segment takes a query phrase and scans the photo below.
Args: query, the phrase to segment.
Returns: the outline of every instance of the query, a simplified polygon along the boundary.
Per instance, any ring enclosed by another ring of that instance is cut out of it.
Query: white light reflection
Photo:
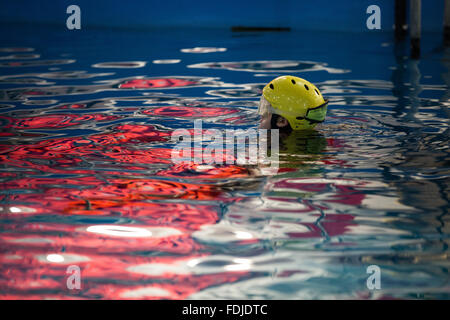
[[[247,239],[252,239],[253,237],[253,235],[251,233],[243,231],[235,231],[234,233],[236,237],[236,238],[240,239],[249,240]]]
[[[120,297],[125,298],[138,299],[146,297],[168,297],[170,296],[170,292],[162,288],[156,287],[144,287],[142,288],[126,291],[120,295],[122,296]]]
[[[128,273],[129,272],[148,275],[149,276],[159,276],[170,273],[170,274],[185,275],[191,274],[190,272],[185,266],[184,262],[175,262],[171,263],[151,263],[138,265],[127,268]]]
[[[181,60],[179,59],[163,59],[159,60],[153,60],[153,63],[156,64],[175,64],[181,62]]]
[[[93,64],[92,67],[97,68],[123,68],[127,69],[134,68],[140,68],[145,67],[146,63],[145,61],[125,61],[121,62],[104,62]]]
[[[193,260],[189,260],[187,263],[187,266],[190,267],[194,267],[200,263],[202,261],[199,259],[191,259]]]
[[[90,258],[86,256],[83,256],[75,254],[66,253],[62,253],[60,254],[36,255],[35,258],[39,261],[43,263],[63,263],[65,264],[78,263],[90,261]]]
[[[33,208],[26,207],[22,206],[18,207],[19,206],[11,206],[13,207],[9,207],[9,212],[12,213],[33,213],[37,211]]]
[[[224,52],[228,49],[224,48],[208,47],[196,47],[194,48],[188,48],[182,49],[179,51],[186,53],[207,53],[220,52]]]
[[[248,270],[250,269],[252,264],[251,260],[247,259],[237,258],[232,260],[235,263],[233,264],[232,264],[224,266],[224,269],[228,271],[243,271]]]
[[[99,234],[103,234],[112,236],[137,238],[142,237],[151,237],[152,233],[148,230],[143,228],[133,227],[114,225],[97,225],[95,226],[91,226],[86,229],[86,231]]]
[[[64,262],[64,257],[62,255],[58,254],[50,254],[48,255],[47,255],[46,259],[50,262],[59,263]]]

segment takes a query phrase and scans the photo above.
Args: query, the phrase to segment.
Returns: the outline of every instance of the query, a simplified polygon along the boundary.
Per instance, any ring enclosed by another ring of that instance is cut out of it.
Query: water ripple
[[[386,63],[361,69],[358,59],[341,61],[331,50],[311,59],[303,47],[293,60],[278,48],[258,53],[245,49],[245,61],[238,61],[239,50],[248,48],[248,38],[212,39],[199,46],[188,39],[142,52],[121,50],[113,52],[99,42],[86,50],[75,50],[65,59],[70,48],[55,48],[37,53],[28,47],[3,47],[0,65],[5,72],[0,77],[0,245],[0,299],[254,299],[335,299],[448,298],[449,184],[449,75],[448,52],[437,52],[418,62],[394,56]],[[279,169],[273,172],[263,167],[232,164],[174,163],[170,160],[175,143],[170,137],[177,128],[193,132],[194,120],[203,120],[204,148],[214,134],[232,128],[247,130],[258,126],[257,104],[264,84],[281,72],[310,77],[330,101],[328,118],[313,132],[294,132],[280,140]],[[367,290],[367,266],[374,264],[382,269],[382,291]],[[67,266],[79,265],[82,275],[82,289],[66,289]],[[147,62],[154,61],[149,72],[136,74]],[[220,55],[235,62],[210,62]],[[99,68],[112,68],[114,72],[97,72]],[[255,84],[255,76],[264,81]],[[97,51],[95,58],[87,52]]]

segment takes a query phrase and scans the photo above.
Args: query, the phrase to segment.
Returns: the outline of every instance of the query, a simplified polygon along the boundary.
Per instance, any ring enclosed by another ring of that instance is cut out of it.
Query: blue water
[[[0,35],[0,112],[1,244],[0,299],[54,298],[125,299],[441,299],[449,299],[449,114],[450,50],[440,47],[440,34],[424,34],[421,60],[408,59],[408,42],[395,43],[391,33],[327,33],[323,32],[233,33],[227,30],[167,29],[84,29],[72,32],[57,26],[33,25],[6,25]],[[175,145],[166,139],[174,129],[193,129],[195,119],[203,119],[203,129],[248,129],[258,127],[257,105],[264,84],[284,73],[304,78],[315,84],[330,101],[326,122],[312,134],[295,134],[280,143],[280,171],[270,174],[252,174],[244,167],[234,167],[234,173],[202,167],[182,168],[177,171],[166,152]],[[66,288],[67,269],[72,264],[81,269],[81,289]],[[367,285],[369,265],[379,266],[381,289],[370,289]],[[163,79],[186,84],[143,87]]]

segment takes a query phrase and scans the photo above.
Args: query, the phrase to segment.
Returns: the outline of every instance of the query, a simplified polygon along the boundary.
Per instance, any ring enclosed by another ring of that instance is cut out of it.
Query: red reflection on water
[[[65,173],[80,174],[95,173],[95,170],[77,169],[73,168],[84,160],[100,160],[104,162],[138,164],[170,163],[171,150],[162,148],[154,149],[138,150],[128,147],[140,142],[157,142],[167,141],[170,137],[170,133],[157,130],[154,126],[134,125],[121,125],[116,127],[113,132],[91,135],[85,138],[75,137],[43,140],[32,144],[22,145],[0,145],[0,162],[6,164],[33,170],[55,173]],[[143,167],[129,167],[130,170],[141,169]]]
[[[86,104],[79,103],[77,104],[72,104],[64,105],[57,108],[61,109],[78,109],[85,108],[86,106]]]
[[[187,254],[181,257],[177,256],[144,258],[137,255],[109,255],[93,252],[82,256],[71,258],[75,261],[65,261],[61,263],[51,263],[45,259],[45,251],[18,249],[13,256],[0,255],[0,275],[8,269],[8,277],[0,278],[0,288],[8,288],[15,293],[0,293],[0,299],[42,299],[42,297],[60,299],[86,298],[119,299],[186,299],[192,294],[208,287],[237,281],[249,275],[247,271],[226,272],[207,274],[195,274],[195,269],[187,267],[189,261],[204,256]],[[73,263],[80,267],[81,274],[81,288],[72,290],[68,289],[66,284],[68,279],[66,268]],[[115,279],[115,283],[106,283],[97,279]],[[140,272],[135,270],[142,266],[147,267],[148,272]]]
[[[235,282],[245,277],[249,273],[245,272],[228,272],[228,273],[194,276],[187,276],[169,283],[159,283],[146,286],[142,285],[130,286],[110,285],[98,286],[87,292],[91,294],[103,294],[105,299],[171,299],[182,300],[187,298],[194,293],[201,291],[202,289],[223,284]],[[145,293],[145,289],[149,289],[149,293]]]
[[[213,117],[231,114],[238,112],[238,110],[229,108],[211,107],[204,108],[183,106],[164,106],[150,109],[143,111],[144,114],[151,115],[165,116],[184,117],[193,117],[197,118],[202,117]]]
[[[196,85],[200,82],[189,80],[173,78],[161,78],[159,79],[135,79],[129,80],[119,85],[119,88],[128,89],[135,89],[156,88],[182,87],[184,86]]]
[[[182,164],[175,165],[166,170],[160,171],[155,174],[161,176],[173,177],[196,178],[212,178],[216,179],[239,178],[248,177],[250,174],[248,169],[240,166],[232,165],[210,166],[192,163],[188,163]]]
[[[110,179],[106,182],[90,176],[80,178],[62,179],[28,178],[12,180],[4,183],[3,187],[7,190],[13,190],[30,189],[29,193],[14,193],[9,196],[9,200],[12,201],[30,204],[33,209],[32,213],[39,214],[50,214],[54,212],[67,214],[102,215],[113,214],[117,212],[125,216],[139,216],[158,215],[166,213],[172,213],[171,219],[182,221],[180,217],[190,217],[198,220],[198,215],[204,215],[202,223],[214,223],[217,218],[217,214],[211,215],[211,207],[193,207],[189,205],[172,203],[166,204],[141,202],[144,200],[171,199],[196,200],[218,200],[227,201],[219,188],[213,185],[184,183],[170,181],[150,179]]]
[[[27,129],[57,128],[63,128],[67,127],[81,124],[85,122],[92,121],[110,121],[115,120],[121,117],[117,116],[98,114],[85,114],[81,115],[71,114],[54,114],[50,115],[46,115],[22,118],[12,118],[8,117],[0,116],[0,119],[4,119],[10,123],[2,128]]]
[[[62,299],[80,298],[129,299],[184,299],[205,288],[239,280],[249,276],[250,272],[236,271],[225,271],[213,274],[197,274],[185,265],[189,260],[213,254],[213,250],[192,238],[192,233],[208,225],[214,225],[220,220],[221,206],[246,199],[230,195],[218,182],[251,177],[249,168],[227,163],[236,159],[226,151],[213,155],[215,166],[191,161],[176,164],[172,162],[173,149],[164,145],[171,139],[171,131],[148,125],[134,124],[121,124],[102,132],[86,136],[38,140],[28,144],[0,144],[0,163],[23,171],[0,173],[4,180],[0,188],[6,191],[0,198],[3,202],[1,213],[13,222],[3,225],[0,242],[6,253],[0,256],[0,299],[42,298],[46,297]],[[11,131],[46,128],[58,129],[90,122],[117,120],[121,117],[99,114],[55,114],[20,118],[1,117]],[[314,223],[304,223],[311,232],[301,233],[287,232],[289,238],[314,238],[344,234],[354,218],[350,215],[327,214],[321,220],[321,229]],[[146,115],[184,117],[212,117],[235,114],[238,110],[215,107],[163,106],[142,111]],[[130,235],[119,236],[88,230],[90,226],[107,225],[118,227],[123,219],[125,226],[150,232],[151,236],[137,237]],[[194,81],[166,79],[162,82],[137,79],[121,84],[126,88],[193,85]],[[71,264],[79,265],[82,271],[83,289],[72,291],[66,288],[66,267]],[[294,183],[281,179],[275,187],[316,192],[322,192],[326,186],[315,182]],[[351,186],[338,185],[336,198],[326,200],[356,205],[359,200]],[[147,274],[131,271],[135,266],[153,264],[157,271]],[[70,255],[66,262],[47,261],[46,254]],[[318,208],[311,205],[295,213],[307,215]],[[239,241],[241,246],[259,243],[259,238]],[[66,108],[84,108],[86,104],[68,104]],[[188,157],[193,160],[197,151],[204,152],[194,147]],[[215,135],[213,131],[201,130],[203,136]],[[285,167],[278,172],[296,171]],[[199,132],[189,129],[191,135]]]
[[[329,211],[333,211],[334,204],[346,206],[354,208],[362,205],[366,195],[364,188],[370,186],[370,181],[346,179],[328,179],[317,177],[319,178],[306,178],[282,179],[276,182],[272,186],[273,190],[293,190],[307,194],[326,194],[331,187],[333,191],[329,196],[314,202],[314,205],[307,201],[301,201],[305,205],[305,209],[301,210],[296,209],[295,212],[306,213],[319,210],[324,213],[322,217],[320,214],[313,214],[319,218],[320,216],[320,227],[315,223],[301,223],[310,230],[310,232],[298,233],[289,233],[289,236],[295,238],[302,238],[321,237],[325,235],[331,237],[345,234],[349,229],[349,227],[358,225],[354,220],[355,216],[351,214],[335,213]],[[297,199],[289,200],[281,198],[277,200],[296,203]],[[280,212],[288,212],[292,210],[288,209],[279,209]],[[274,197],[270,199],[278,199]]]

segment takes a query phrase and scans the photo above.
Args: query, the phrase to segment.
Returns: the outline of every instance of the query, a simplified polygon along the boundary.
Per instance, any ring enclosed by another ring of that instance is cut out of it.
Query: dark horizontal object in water
[[[258,27],[240,26],[232,26],[231,28],[232,32],[263,32],[268,31],[272,32],[273,31],[278,32],[291,31],[291,28],[289,27]]]

